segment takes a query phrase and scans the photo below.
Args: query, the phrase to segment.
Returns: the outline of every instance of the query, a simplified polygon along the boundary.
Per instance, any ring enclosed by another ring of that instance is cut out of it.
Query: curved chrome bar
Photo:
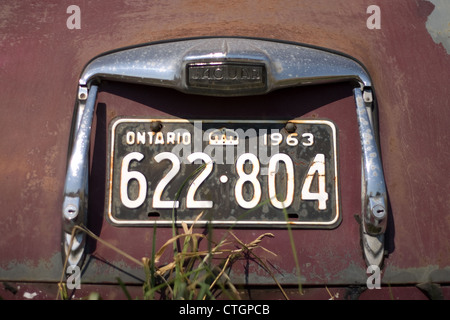
[[[314,48],[294,44],[263,40],[235,38],[207,38],[201,39],[178,41],[149,45],[116,52],[96,58],[84,69],[79,82],[80,86],[85,86],[95,79],[105,79],[169,87],[188,93],[193,93],[193,89],[189,84],[186,70],[189,64],[198,63],[237,62],[244,63],[259,63],[265,65],[267,72],[267,85],[265,89],[256,93],[264,93],[284,87],[325,83],[353,80],[367,87],[371,86],[370,78],[361,65],[352,59],[339,54]],[[211,87],[197,93],[208,95],[242,95],[255,94],[255,90],[221,90],[217,88]]]
[[[68,165],[64,190],[63,211],[63,234],[64,258],[67,257],[69,265],[80,265],[84,256],[85,233],[79,232],[75,232],[75,238],[70,249],[73,228],[75,225],[86,224],[87,216],[89,163],[88,158],[92,123],[98,87],[96,85],[92,85],[87,95],[86,91],[84,98],[88,95],[85,105],[83,99],[79,103],[79,110],[81,114],[74,138],[74,143]]]
[[[97,91],[97,85],[93,85],[94,81],[110,80],[168,87],[187,93],[218,96],[236,96],[261,94],[285,87],[351,81],[355,83],[354,93],[362,150],[362,237],[367,265],[381,264],[384,251],[384,233],[386,228],[387,214],[386,190],[379,151],[375,139],[376,133],[371,118],[372,93],[370,77],[359,63],[346,56],[320,49],[289,43],[264,40],[237,38],[202,38],[204,39],[183,40],[161,43],[126,49],[98,57],[90,62],[84,70],[79,80],[78,115],[75,134],[71,138],[74,143],[68,167],[64,194],[63,213],[63,235],[64,253],[71,265],[80,265],[84,254],[85,235],[77,232],[71,252],[68,250],[73,226],[86,222],[88,191],[88,157],[89,141]],[[239,81],[234,81],[237,69],[241,74]],[[228,78],[223,77],[228,71]]]

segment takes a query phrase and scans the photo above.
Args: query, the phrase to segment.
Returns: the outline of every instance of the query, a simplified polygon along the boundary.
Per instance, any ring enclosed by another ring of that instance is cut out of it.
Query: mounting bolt
[[[372,209],[372,214],[376,217],[374,218],[380,219],[380,220],[384,218],[386,214],[386,210],[385,210],[384,206],[380,205],[375,205]]]
[[[162,126],[162,125],[161,121],[152,121],[150,124],[150,129],[154,132],[159,132],[161,130]]]
[[[296,130],[296,125],[294,123],[290,122],[288,122],[285,127],[286,131],[289,133],[294,133]]]
[[[78,99],[81,101],[83,101],[87,99],[88,95],[88,91],[86,87],[79,87],[78,94]]]
[[[64,212],[63,212],[65,217],[70,220],[74,219],[78,214],[78,208],[74,205],[68,205],[64,208]]]
[[[372,92],[373,91],[365,89],[367,90],[364,90],[363,94],[363,98],[366,103],[370,103],[373,102],[373,97]]]

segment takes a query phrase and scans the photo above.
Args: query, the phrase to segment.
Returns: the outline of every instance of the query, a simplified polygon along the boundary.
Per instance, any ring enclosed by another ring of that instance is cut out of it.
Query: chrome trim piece
[[[376,136],[364,102],[362,92],[359,88],[355,88],[354,91],[361,143],[362,148],[363,174],[363,188],[365,196],[363,199],[363,221],[367,232],[371,235],[378,235],[384,233],[386,229],[387,201],[386,196],[386,190],[381,159],[376,142]]]
[[[88,86],[92,81],[105,79],[151,85],[168,87],[188,93],[192,93],[192,88],[188,86],[186,71],[188,64],[199,63],[229,62],[265,65],[267,72],[267,85],[265,90],[257,93],[265,93],[281,88],[302,85],[308,85],[353,80],[361,84],[365,87],[371,86],[370,78],[359,63],[353,60],[338,54],[313,48],[290,44],[271,41],[235,38],[208,38],[155,44],[116,52],[98,58],[89,63],[83,72],[79,82],[79,86]],[[213,87],[209,90],[205,89],[201,94],[210,95],[246,95],[254,93],[251,89],[228,93],[217,90]]]
[[[386,191],[379,150],[375,142],[376,133],[372,121],[371,79],[361,65],[350,57],[320,49],[295,44],[265,40],[238,38],[203,38],[160,43],[126,49],[101,56],[91,61],[84,70],[79,81],[76,128],[69,141],[73,146],[68,166],[64,195],[63,214],[63,243],[66,248],[73,226],[85,222],[87,212],[88,150],[91,126],[98,83],[104,80],[110,80],[135,83],[172,88],[187,93],[218,96],[235,96],[261,94],[287,87],[350,81],[355,83],[354,92],[359,125],[363,157],[362,178],[362,237],[366,263],[381,265],[383,257],[384,237],[388,212],[387,213]],[[188,72],[188,65],[208,64],[213,65],[217,63],[228,63],[240,65],[265,65],[265,86],[254,87],[245,85],[237,90],[225,88],[212,82],[210,86],[205,86],[200,90],[189,85]],[[78,234],[71,252],[67,252],[70,264],[80,264],[84,253],[84,235]]]
[[[387,195],[381,157],[376,140],[376,136],[371,115],[371,109],[373,101],[372,92],[368,89],[362,90],[358,88],[354,88],[354,95],[361,142],[362,154],[362,201],[361,224],[361,237],[365,260],[368,266],[373,265],[381,266],[384,256],[384,235],[386,230],[388,210],[387,205]]]
[[[98,87],[92,84],[88,95],[86,91],[84,98],[87,96],[87,101],[81,100],[79,105],[82,109],[78,116],[71,156],[68,163],[66,178],[64,189],[63,212],[63,249],[64,257],[67,257],[69,265],[79,265],[82,261],[84,254],[85,241],[86,235],[81,232],[76,232],[75,241],[69,249],[74,224],[75,225],[86,224],[87,219],[88,187],[89,163],[88,158],[92,123]]]

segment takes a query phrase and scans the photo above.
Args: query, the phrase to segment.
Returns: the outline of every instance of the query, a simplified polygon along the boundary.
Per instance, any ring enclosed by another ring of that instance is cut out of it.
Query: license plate
[[[335,124],[327,120],[201,120],[167,119],[117,118],[110,123],[109,170],[106,211],[109,221],[115,225],[144,226],[172,226],[181,222],[192,223],[199,214],[203,213],[198,225],[211,224],[215,226],[254,227],[304,227],[329,228],[336,227],[340,221],[339,197],[337,166],[337,136]]]

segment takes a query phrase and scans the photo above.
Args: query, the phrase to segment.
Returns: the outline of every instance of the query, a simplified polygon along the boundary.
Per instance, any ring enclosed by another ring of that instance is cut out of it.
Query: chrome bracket
[[[67,260],[68,265],[73,266],[80,266],[85,255],[86,239],[86,234],[79,230],[74,230],[75,226],[80,225],[85,225],[87,220],[88,194],[89,156],[90,136],[98,86],[92,85],[89,90],[84,86],[79,86],[78,101],[78,108],[77,117],[71,143],[72,147],[69,158],[64,189],[63,208],[63,229],[62,234],[63,258]]]
[[[85,254],[86,234],[75,229],[77,225],[85,224],[87,220],[89,161],[89,148],[92,123],[97,93],[98,85],[103,79],[171,88],[185,93],[216,96],[239,96],[263,94],[282,88],[349,81],[355,84],[354,94],[362,149],[362,192],[361,235],[366,263],[370,265],[382,265],[384,253],[384,236],[387,220],[387,205],[386,190],[380,155],[376,140],[377,133],[374,128],[372,116],[373,101],[370,77],[362,66],[350,57],[323,49],[297,44],[266,40],[223,37],[225,38],[205,38],[155,43],[116,51],[93,59],[85,68],[79,79],[75,123],[71,138],[62,212],[63,224],[63,255],[70,265],[81,265]],[[233,76],[239,71],[240,77]],[[72,231],[75,235],[72,241]]]
[[[387,195],[383,170],[380,153],[377,142],[372,115],[372,108],[373,100],[372,91],[369,89],[354,88],[354,94],[356,105],[356,110],[360,136],[362,152],[362,202],[361,225],[361,240],[365,259],[367,266],[374,265],[381,266],[384,258],[384,235],[386,230],[388,210],[387,205]]]

